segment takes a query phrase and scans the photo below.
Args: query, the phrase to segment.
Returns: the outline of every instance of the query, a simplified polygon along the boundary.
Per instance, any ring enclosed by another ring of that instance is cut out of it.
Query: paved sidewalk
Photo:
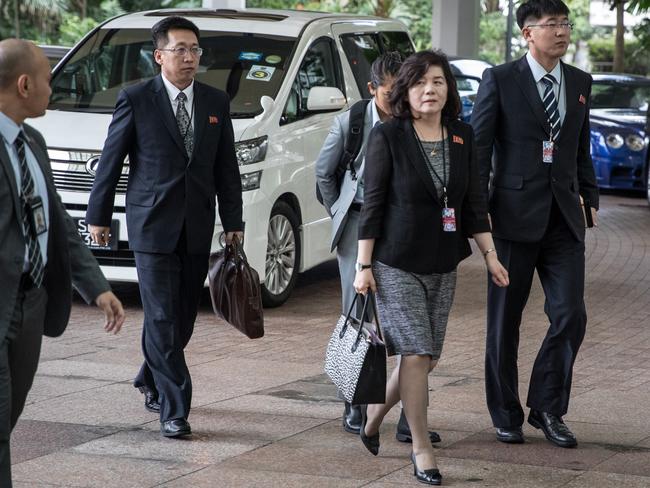
[[[266,337],[251,341],[214,317],[205,299],[187,355],[194,382],[191,441],[161,439],[158,419],[143,408],[142,397],[130,383],[140,363],[141,309],[135,287],[119,287],[129,313],[125,329],[117,338],[101,332],[101,318],[97,310],[76,302],[66,335],[44,343],[40,368],[23,415],[12,437],[15,487],[254,487],[390,487],[417,486],[408,457],[409,447],[394,440],[396,410],[383,425],[380,455],[376,458],[367,453],[358,438],[343,432],[339,424],[342,407],[322,370],[325,345],[340,311],[336,265],[329,263],[304,275],[291,301],[279,309],[266,310]],[[566,420],[578,436],[580,447],[570,450],[554,447],[537,431],[525,424],[526,443],[517,447],[496,442],[484,401],[483,370],[486,277],[481,257],[475,255],[460,266],[457,292],[441,362],[430,378],[429,424],[444,438],[437,450],[445,487],[650,487],[650,211],[642,199],[604,196],[600,229],[589,233],[587,248],[587,283],[588,331],[576,364],[572,400]],[[547,325],[540,286],[536,280],[524,320],[520,353],[520,396],[525,399],[529,372]]]

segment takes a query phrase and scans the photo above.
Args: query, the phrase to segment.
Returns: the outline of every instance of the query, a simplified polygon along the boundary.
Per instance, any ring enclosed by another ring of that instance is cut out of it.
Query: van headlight
[[[256,163],[263,161],[266,155],[268,144],[268,136],[263,136],[258,138],[242,141],[235,144],[236,155],[239,165],[244,165]]]
[[[613,149],[618,149],[622,147],[624,143],[624,139],[623,138],[620,134],[616,133],[610,133],[606,138],[606,145]]]
[[[637,152],[643,150],[645,146],[645,142],[641,136],[635,134],[631,134],[626,137],[625,142],[628,148],[633,151]]]
[[[249,173],[241,174],[241,179],[242,191],[246,191],[258,189],[260,187],[262,172],[262,170],[258,171]]]

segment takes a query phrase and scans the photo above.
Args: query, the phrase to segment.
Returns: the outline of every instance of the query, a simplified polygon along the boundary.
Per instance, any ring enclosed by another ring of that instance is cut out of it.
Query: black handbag
[[[376,309],[372,294],[369,290],[366,296],[361,295],[364,302],[361,317],[365,319],[369,302],[371,304],[377,326],[364,320],[360,320],[352,316],[352,312],[360,295],[355,296],[347,315],[341,315],[337,323],[326,350],[325,365],[325,372],[337,387],[345,400],[352,404],[385,404],[387,372],[386,374],[386,350],[379,326]]]
[[[262,337],[264,333],[264,323],[261,290],[258,273],[249,265],[241,243],[235,236],[231,244],[226,245],[226,248],[210,255],[208,277],[210,291],[214,312],[230,324],[252,339]]]

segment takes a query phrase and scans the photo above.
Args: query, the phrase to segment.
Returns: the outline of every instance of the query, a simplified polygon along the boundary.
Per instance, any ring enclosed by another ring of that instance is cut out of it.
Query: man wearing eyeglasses
[[[125,159],[129,157],[129,182],[126,194],[126,215],[130,248],[134,251],[144,315],[142,342],[144,362],[133,384],[145,395],[145,409],[159,414],[162,436],[181,437],[192,434],[188,421],[192,392],[191,378],[184,356],[184,349],[190,340],[206,275],[215,222],[215,195],[218,201],[220,219],[229,243],[235,234],[243,238],[241,182],[234,147],[234,138],[227,94],[194,80],[202,51],[199,45],[199,30],[193,23],[182,17],[171,16],[160,20],[152,29],[155,62],[161,67],[161,74],[153,79],[125,88],[119,95],[90,196],[86,217],[93,240],[100,245],[107,245],[110,238],[110,226],[116,188]]]
[[[562,419],[568,409],[574,362],[585,333],[587,319],[584,301],[585,223],[580,201],[596,222],[598,192],[590,154],[589,107],[592,76],[560,61],[568,49],[572,25],[569,21],[569,8],[560,0],[528,0],[517,9],[517,20],[530,51],[519,60],[489,69],[484,74],[477,96],[472,116],[482,183],[489,194],[489,206],[497,254],[510,274],[510,287],[500,288],[488,281],[487,335],[485,376],[487,403],[499,442],[522,443],[524,414],[519,398],[517,362],[520,324],[536,269],[546,297],[544,309],[550,324],[533,364],[526,405],[531,409],[527,421],[534,427],[542,430],[548,440],[561,447],[575,447],[578,440]]]

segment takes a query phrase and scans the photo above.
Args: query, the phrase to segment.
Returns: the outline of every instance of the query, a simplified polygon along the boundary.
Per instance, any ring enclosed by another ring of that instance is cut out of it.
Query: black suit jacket
[[[194,153],[188,158],[162,78],[158,77],[124,89],[120,92],[89,200],[86,218],[88,224],[106,226],[110,225],[116,187],[121,173],[125,157],[129,156],[129,178],[126,196],[126,213],[130,248],[135,251],[157,253],[170,253],[175,249],[184,224],[186,229],[188,254],[209,253],[215,224],[215,194],[218,199],[221,222],[225,231],[243,230],[240,176],[234,148],[234,136],[229,111],[229,98],[224,92],[194,81]]]
[[[364,180],[364,200],[359,227],[359,239],[376,238],[373,257],[385,264],[411,272],[424,274],[449,272],[455,269],[460,261],[472,253],[467,237],[480,232],[490,232],[487,216],[486,197],[481,191],[478,169],[476,163],[473,132],[470,126],[460,121],[452,121],[447,124],[450,164],[450,171],[448,188],[449,206],[456,210],[457,232],[443,232],[442,227],[442,209],[444,205],[438,197],[431,174],[412,129],[410,120],[394,119],[374,128],[371,132],[367,146]]]
[[[478,160],[483,188],[487,189],[490,181],[489,208],[495,237],[520,242],[535,242],[541,240],[545,232],[554,197],[575,238],[583,242],[585,233],[584,218],[580,207],[579,194],[592,207],[598,208],[598,192],[590,152],[589,103],[591,88],[591,75],[562,62],[564,85],[566,92],[566,116],[556,142],[552,165],[542,162],[542,142],[550,137],[548,119],[527,60],[523,59],[485,70],[473,110],[471,122],[475,132]]]
[[[67,325],[71,307],[73,285],[89,304],[102,293],[111,289],[100,270],[96,260],[79,235],[74,223],[66,211],[55,189],[45,142],[39,132],[25,124],[23,126],[30,148],[34,154],[44,175],[47,188],[50,218],[46,270],[44,284],[48,297],[47,307],[44,325],[44,335],[57,336],[63,333]],[[4,340],[12,317],[23,270],[25,250],[25,239],[22,227],[22,206],[19,199],[16,178],[4,144],[0,142],[0,224],[0,281],[2,288],[0,295],[0,340]]]

